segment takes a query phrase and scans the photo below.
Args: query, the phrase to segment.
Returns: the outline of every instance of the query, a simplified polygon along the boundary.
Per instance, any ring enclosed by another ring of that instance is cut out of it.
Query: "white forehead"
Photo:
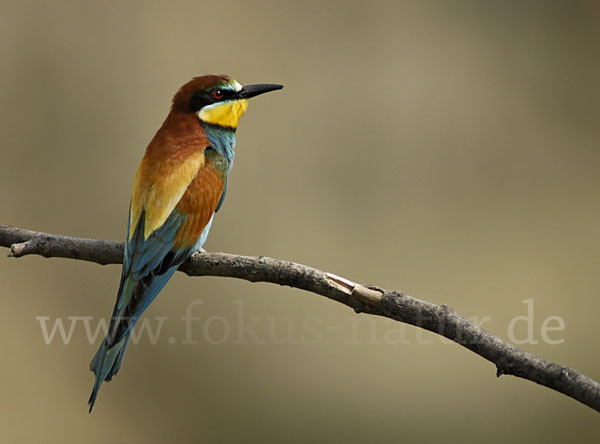
[[[241,91],[242,87],[242,85],[234,79],[231,79],[231,84],[237,92]]]

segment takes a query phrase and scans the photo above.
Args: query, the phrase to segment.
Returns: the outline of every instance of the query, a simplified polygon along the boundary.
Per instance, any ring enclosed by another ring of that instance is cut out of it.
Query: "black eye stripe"
[[[211,98],[219,100],[223,100],[231,98],[235,93],[236,92],[226,89],[217,88],[217,89],[212,90],[209,94]],[[220,97],[216,98],[214,94],[218,92],[221,94]]]
[[[206,90],[197,91],[191,98],[189,104],[190,111],[197,112],[203,107],[210,104],[219,102],[231,99],[237,92],[229,89],[221,88],[218,87]],[[213,94],[218,91],[221,91],[222,95],[219,97],[215,97]]]

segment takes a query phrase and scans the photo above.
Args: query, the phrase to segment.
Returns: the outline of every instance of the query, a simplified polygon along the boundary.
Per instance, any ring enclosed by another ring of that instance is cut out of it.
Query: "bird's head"
[[[267,92],[281,89],[284,85],[272,84],[259,84],[243,86],[235,80],[225,75],[207,75],[194,78],[180,88],[173,99],[173,110],[185,113],[196,113],[199,119],[204,123],[232,129],[236,129],[241,115],[246,111],[248,104],[248,99]]]

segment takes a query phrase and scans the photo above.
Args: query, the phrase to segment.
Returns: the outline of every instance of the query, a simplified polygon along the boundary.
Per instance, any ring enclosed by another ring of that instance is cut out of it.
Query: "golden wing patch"
[[[204,163],[204,151],[197,151],[184,158],[170,158],[154,161],[153,156],[144,156],[138,168],[134,179],[131,206],[129,239],[131,239],[143,210],[145,214],[144,238],[148,239],[151,233],[163,225],[182,197]]]

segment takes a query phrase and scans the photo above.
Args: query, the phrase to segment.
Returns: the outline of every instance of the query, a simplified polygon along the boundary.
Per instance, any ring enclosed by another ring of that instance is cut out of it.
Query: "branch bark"
[[[438,305],[408,296],[400,292],[362,285],[339,276],[297,263],[266,257],[255,257],[218,253],[201,253],[193,255],[178,269],[190,276],[218,276],[242,279],[252,282],[267,282],[297,288],[321,295],[351,307],[358,313],[362,312],[385,317],[404,323],[420,327],[448,338],[493,363],[497,369],[497,376],[511,375],[535,382],[571,397],[593,409],[600,412],[600,384],[576,370],[550,362],[518,348],[469,321],[445,305]],[[44,257],[58,257],[89,261],[104,265],[122,263],[123,243],[49,234],[4,225],[0,225],[0,245],[11,249],[7,256],[16,258],[32,254],[40,255]]]

